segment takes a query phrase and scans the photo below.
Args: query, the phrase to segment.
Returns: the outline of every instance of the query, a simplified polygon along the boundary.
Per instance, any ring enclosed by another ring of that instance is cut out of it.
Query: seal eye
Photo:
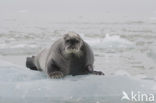
[[[66,40],[66,43],[70,43],[70,40]]]
[[[70,40],[66,40],[66,44],[69,44],[74,45],[79,43],[79,40],[73,39],[68,39]]]
[[[79,43],[79,41],[77,40],[75,40],[75,43]]]

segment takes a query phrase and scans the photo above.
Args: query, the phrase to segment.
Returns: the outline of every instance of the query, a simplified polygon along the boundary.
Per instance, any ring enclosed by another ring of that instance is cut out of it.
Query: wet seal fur
[[[46,72],[50,78],[61,78],[67,75],[78,75],[89,74],[104,75],[104,73],[100,71],[94,71],[93,69],[94,57],[93,52],[88,44],[83,40],[82,39],[79,34],[72,32],[70,32],[64,35],[64,36],[55,42],[53,43],[51,47],[40,52],[38,55],[30,57],[27,57],[26,63],[26,67],[27,67],[33,70],[37,70]]]

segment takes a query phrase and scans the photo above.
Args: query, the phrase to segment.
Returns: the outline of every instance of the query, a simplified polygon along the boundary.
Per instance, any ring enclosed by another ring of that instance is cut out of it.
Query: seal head
[[[82,53],[81,48],[82,50],[83,42],[83,41],[79,35],[79,34],[72,32],[68,32],[70,33],[65,34],[63,38],[64,40],[64,54],[68,55],[66,56],[73,55],[80,56]]]

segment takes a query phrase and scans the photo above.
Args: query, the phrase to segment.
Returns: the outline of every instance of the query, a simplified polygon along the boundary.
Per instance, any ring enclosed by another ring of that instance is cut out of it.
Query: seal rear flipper
[[[33,61],[34,61],[34,56],[30,57],[27,57],[26,62],[26,67],[31,69],[32,70],[38,70]]]

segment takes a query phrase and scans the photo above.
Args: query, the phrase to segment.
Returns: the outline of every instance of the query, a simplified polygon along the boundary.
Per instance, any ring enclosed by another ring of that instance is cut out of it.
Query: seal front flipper
[[[31,56],[33,57],[27,57],[26,62],[26,67],[31,69],[32,70],[37,70],[36,65],[35,67],[34,60],[35,56]]]
[[[105,74],[101,71],[93,71],[92,74],[99,75],[103,75]]]
[[[64,73],[62,72],[61,72],[60,68],[59,68],[54,60],[50,60],[50,62],[46,65],[48,65],[47,68],[47,72],[49,77],[55,79],[63,78],[64,77]]]
[[[64,74],[60,71],[56,71],[49,73],[49,76],[50,78],[59,79],[64,77]]]
[[[95,71],[93,70],[93,66],[89,65],[88,67],[87,65],[87,69],[89,73],[97,75],[103,75],[105,74],[101,71]]]

